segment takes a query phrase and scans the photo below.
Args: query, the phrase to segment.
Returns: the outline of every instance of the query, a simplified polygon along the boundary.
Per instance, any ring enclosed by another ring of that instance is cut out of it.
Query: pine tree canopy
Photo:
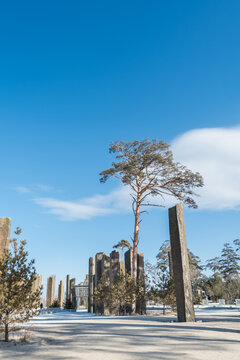
[[[112,176],[121,180],[123,184],[130,186],[133,191],[133,197],[136,202],[136,197],[134,194],[141,192],[141,204],[143,205],[144,200],[150,195],[154,196],[159,195],[163,197],[167,195],[173,196],[190,207],[196,208],[198,206],[192,196],[196,195],[193,188],[203,186],[203,178],[198,172],[194,173],[183,165],[174,161],[172,152],[169,145],[166,142],[146,139],[142,141],[136,141],[130,142],[118,141],[110,145],[109,152],[115,154],[118,161],[112,163],[112,167],[101,172],[101,176],[100,181],[104,183]]]

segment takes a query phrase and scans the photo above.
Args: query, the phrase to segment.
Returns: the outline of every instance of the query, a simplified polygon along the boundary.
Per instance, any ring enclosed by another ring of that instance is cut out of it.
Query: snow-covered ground
[[[239,359],[240,353],[240,311],[236,308],[225,308],[214,310],[206,306],[196,309],[197,323],[178,323],[174,315],[160,316],[137,316],[125,317],[95,316],[83,311],[77,313],[61,312],[53,314],[47,314],[34,318],[29,325],[32,336],[31,342],[26,344],[0,343],[0,359],[59,360],[64,359],[75,360],[73,359],[108,360],[152,359],[171,360],[177,359],[192,360],[208,359],[215,360],[232,360]]]

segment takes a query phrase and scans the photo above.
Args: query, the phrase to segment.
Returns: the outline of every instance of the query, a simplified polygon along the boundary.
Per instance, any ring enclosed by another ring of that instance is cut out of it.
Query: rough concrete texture
[[[0,217],[0,256],[2,255],[3,251],[9,244],[9,240],[11,228],[11,219],[6,217],[2,217],[1,219]]]
[[[88,302],[88,312],[90,313],[94,313],[94,296],[95,278],[94,276],[95,272],[95,261],[91,256],[89,259],[89,277]]]
[[[193,305],[192,296],[192,291],[190,277],[189,262],[188,257],[185,231],[184,214],[182,204],[177,204],[177,205],[169,209],[169,217],[170,239],[171,247],[172,263],[174,279],[176,299],[177,303],[178,320],[182,322],[195,321],[194,309]]]

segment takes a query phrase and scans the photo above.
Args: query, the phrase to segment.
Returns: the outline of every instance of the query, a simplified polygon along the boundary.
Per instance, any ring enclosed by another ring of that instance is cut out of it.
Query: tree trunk
[[[140,212],[140,198],[138,195],[136,206],[135,217],[134,232],[133,251],[133,261],[132,268],[133,266],[132,276],[135,284],[136,286],[137,280],[137,258],[138,244],[139,230]],[[134,314],[136,311],[136,294],[133,299],[133,306],[132,308]]]
[[[8,342],[9,340],[9,332],[8,323],[5,323],[5,342]]]

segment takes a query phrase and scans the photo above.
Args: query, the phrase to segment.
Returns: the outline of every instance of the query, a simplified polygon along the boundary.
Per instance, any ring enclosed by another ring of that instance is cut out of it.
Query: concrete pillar
[[[102,251],[101,253],[97,253],[95,256],[95,279],[94,277],[95,284],[95,288],[97,288],[99,282],[102,276],[102,260],[105,255]],[[97,304],[96,300],[94,299],[95,308],[95,312],[97,313],[101,313],[103,312],[103,308],[101,304]]]
[[[88,294],[88,312],[93,313],[94,313],[94,288],[95,288],[94,284],[95,278],[94,279],[95,269],[95,261],[91,256],[89,259],[89,277]]]
[[[1,218],[0,219],[0,258],[3,253],[4,249],[8,247],[9,243],[9,240],[11,228],[11,219],[9,218],[3,217]]]
[[[58,298],[59,306],[62,307],[63,307],[63,298],[64,292],[63,281],[61,280],[58,287]]]
[[[102,274],[102,259],[105,254],[102,252],[95,254],[95,287],[97,287],[98,283],[98,282],[101,278]]]
[[[111,252],[110,257],[110,288],[113,284],[115,280],[116,281],[119,275],[120,271],[119,252],[118,250],[115,250]],[[118,311],[117,307],[116,306],[112,304],[111,306],[110,313],[113,314],[117,315]]]
[[[137,279],[139,292],[137,301],[136,302],[136,312],[143,315],[144,314],[146,313],[146,309],[145,290],[145,282],[144,263],[144,255],[143,253],[139,253],[138,255],[137,253]]]
[[[188,257],[185,231],[184,214],[182,204],[177,204],[177,205],[169,209],[169,221],[170,235],[171,251],[173,271],[177,306],[178,320],[181,322],[195,322],[195,317],[193,304],[192,297],[192,291],[190,277],[189,262]]]
[[[101,261],[101,277],[104,276],[109,277],[110,260],[110,257],[104,254]]]
[[[140,280],[144,280],[144,255],[143,253],[139,253],[138,255],[137,253],[137,279]]]
[[[46,305],[47,307],[51,307],[55,299],[55,283],[56,277],[54,274],[47,279],[47,294]]]
[[[71,278],[73,279],[70,279],[70,300],[73,304],[74,300],[74,292],[75,294],[74,289],[76,279],[75,278]]]
[[[173,278],[173,267],[172,262],[171,251],[168,251],[168,255],[169,269],[170,278]]]
[[[113,281],[116,280],[119,274],[120,270],[119,253],[119,251],[117,250],[115,250],[111,252],[110,257],[110,283],[111,285]]]
[[[126,273],[127,273],[132,277],[133,261],[133,251],[134,250],[130,249],[125,253],[124,257],[125,259],[125,269]]]
[[[35,275],[35,279],[32,286],[32,293],[33,293],[40,289],[42,285],[42,276],[37,274]]]
[[[70,302],[70,277],[69,273],[66,277],[66,304],[69,300]]]
[[[110,257],[104,254],[102,258],[101,265],[101,278],[107,280],[105,281],[109,281],[110,277],[110,272],[109,274],[110,268]],[[102,305],[101,313],[107,315],[109,315],[109,309],[104,302]]]

